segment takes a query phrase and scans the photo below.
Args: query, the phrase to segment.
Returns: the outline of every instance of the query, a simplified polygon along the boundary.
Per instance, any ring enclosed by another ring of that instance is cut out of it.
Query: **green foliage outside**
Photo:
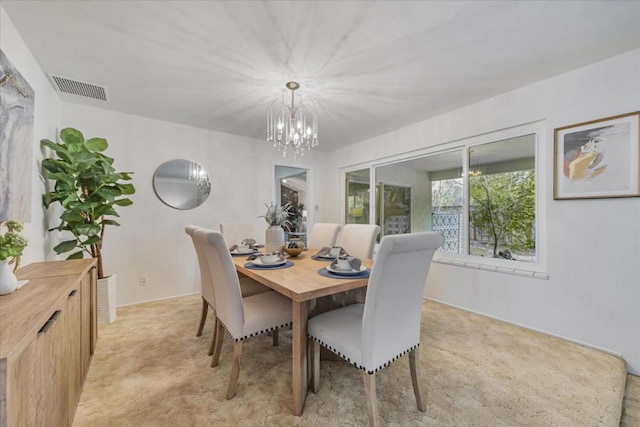
[[[463,201],[463,182],[462,178],[453,178],[455,179],[450,179],[435,181],[432,182],[432,212],[444,212],[449,211],[453,208],[457,208],[462,209]]]
[[[72,128],[65,128],[60,133],[60,142],[55,142],[45,139],[41,140],[42,146],[49,148],[55,153],[55,157],[47,158],[42,161],[42,175],[45,179],[54,181],[53,189],[43,195],[43,203],[46,208],[55,203],[60,203],[64,210],[60,218],[60,225],[49,230],[68,231],[73,235],[73,239],[61,242],[53,250],[59,254],[73,251],[66,259],[81,259],[85,252],[98,260],[98,278],[104,278],[101,248],[103,244],[105,226],[120,226],[112,217],[120,217],[114,208],[128,206],[133,203],[127,196],[136,192],[133,184],[126,182],[131,180],[130,172],[116,172],[113,165],[114,160],[102,153],[109,147],[105,138],[93,138],[86,140],[81,132]]]
[[[470,187],[470,218],[472,226],[490,236],[493,256],[497,257],[501,249],[507,249],[512,252],[524,252],[535,249],[535,237],[534,233],[535,219],[535,176],[534,171],[520,171],[514,172],[486,175],[472,176],[469,181]]]

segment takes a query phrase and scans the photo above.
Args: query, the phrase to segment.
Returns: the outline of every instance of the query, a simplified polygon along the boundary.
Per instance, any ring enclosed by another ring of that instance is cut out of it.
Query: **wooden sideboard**
[[[31,264],[20,269],[17,275],[20,280],[30,280],[25,286],[8,295],[0,296],[0,427],[27,426],[70,426],[72,422],[97,339],[97,284],[96,263],[94,259],[44,262]]]

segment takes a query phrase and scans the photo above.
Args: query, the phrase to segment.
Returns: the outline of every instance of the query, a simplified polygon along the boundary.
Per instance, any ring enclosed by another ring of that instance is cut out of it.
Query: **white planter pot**
[[[98,291],[97,292],[98,318],[98,323],[103,324],[112,323],[116,318],[116,275],[114,274],[102,279],[98,279],[97,284]]]
[[[9,294],[13,292],[17,289],[18,285],[18,281],[13,271],[13,266],[9,264],[9,260],[0,261],[0,295],[4,295]]]
[[[265,233],[265,252],[281,251],[284,244],[284,229],[280,226],[270,226]]]

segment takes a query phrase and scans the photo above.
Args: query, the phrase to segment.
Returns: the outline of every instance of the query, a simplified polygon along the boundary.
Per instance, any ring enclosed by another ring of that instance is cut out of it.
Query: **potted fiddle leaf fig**
[[[51,149],[55,155],[42,161],[42,176],[47,180],[53,181],[52,189],[43,195],[43,203],[46,208],[56,203],[60,204],[63,210],[59,225],[48,231],[70,232],[70,239],[63,241],[54,247],[54,251],[59,254],[71,252],[67,259],[81,259],[86,254],[97,259],[97,271],[98,279],[105,279],[102,254],[105,231],[107,227],[120,225],[113,217],[120,217],[116,209],[134,203],[127,196],[134,194],[135,188],[131,181],[131,172],[117,172],[113,165],[115,160],[103,153],[109,146],[105,138],[91,138],[86,140],[81,132],[73,128],[66,128],[60,131],[59,143],[45,139],[41,140],[42,146]],[[115,294],[115,283],[109,292]],[[115,302],[112,309],[115,318]]]

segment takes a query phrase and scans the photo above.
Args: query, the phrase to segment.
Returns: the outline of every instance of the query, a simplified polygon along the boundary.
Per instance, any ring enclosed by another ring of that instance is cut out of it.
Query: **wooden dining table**
[[[307,322],[311,302],[319,298],[352,290],[366,287],[368,283],[368,278],[342,277],[327,277],[319,275],[318,270],[329,265],[331,260],[315,260],[310,257],[318,251],[310,248],[298,256],[288,259],[294,263],[292,267],[276,269],[264,268],[248,268],[244,266],[248,262],[245,256],[233,257],[234,263],[238,272],[259,282],[290,299],[292,303],[292,371],[293,405],[293,414],[299,417],[302,413],[308,389],[307,354]],[[362,265],[371,269],[374,260],[362,259]]]

